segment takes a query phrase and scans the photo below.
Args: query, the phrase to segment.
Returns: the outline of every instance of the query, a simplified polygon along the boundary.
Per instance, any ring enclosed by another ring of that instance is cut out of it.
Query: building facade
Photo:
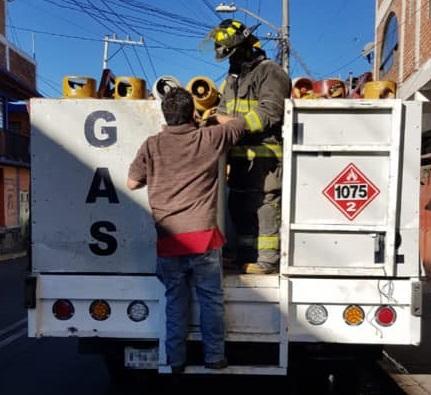
[[[29,224],[30,158],[29,150],[30,146],[30,127],[28,107],[28,99],[39,95],[36,89],[36,65],[33,59],[14,46],[6,37],[6,28],[5,24],[7,8],[7,0],[0,0],[0,254],[23,251],[27,249]]]
[[[405,99],[413,99],[427,101],[431,100],[431,0],[376,0],[374,76],[376,80],[392,80],[398,83],[398,97]]]
[[[423,117],[422,162],[420,182],[421,194],[420,211],[421,233],[420,241],[421,249],[421,259],[428,276],[431,276],[431,101],[431,0],[376,0],[376,6],[374,79],[379,80],[394,80],[398,86],[397,97],[407,100],[418,100],[423,101]]]

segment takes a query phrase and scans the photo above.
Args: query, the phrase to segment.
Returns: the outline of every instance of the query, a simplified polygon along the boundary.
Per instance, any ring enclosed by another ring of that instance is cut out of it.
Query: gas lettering
[[[112,145],[116,143],[117,139],[117,126],[101,126],[99,133],[99,137],[96,133],[96,122],[100,120],[107,122],[112,122],[116,121],[115,116],[111,113],[107,111],[96,111],[88,115],[85,121],[84,130],[86,139],[92,146],[100,148],[107,147]]]
[[[86,140],[94,147],[99,148],[105,148],[114,145],[117,141],[117,127],[113,125],[106,125],[106,123],[111,123],[116,121],[116,117],[110,112],[101,110],[90,113],[86,119],[84,125],[84,132]],[[93,254],[100,256],[108,256],[113,254],[117,251],[118,243],[114,235],[117,230],[115,223],[105,220],[95,222],[91,226],[90,231],[91,237],[96,241],[88,244],[89,248]],[[95,204],[97,199],[106,198],[110,204],[119,204],[118,196],[110,175],[108,167],[99,167],[96,170],[86,198],[86,204]],[[101,125],[98,129],[95,125]]]
[[[118,204],[119,200],[113,183],[108,168],[97,168],[96,172],[95,172],[91,186],[86,199],[86,203],[95,203],[97,198],[107,198],[110,203]]]
[[[90,250],[96,255],[101,256],[106,256],[114,254],[117,249],[118,245],[117,241],[109,232],[116,232],[116,226],[112,222],[106,221],[98,221],[92,225],[90,230],[91,236],[99,243],[90,243],[89,246]]]

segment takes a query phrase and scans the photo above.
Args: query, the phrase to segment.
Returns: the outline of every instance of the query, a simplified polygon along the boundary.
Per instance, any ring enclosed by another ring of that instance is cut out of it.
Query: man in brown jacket
[[[168,93],[162,101],[162,108],[167,124],[160,133],[149,138],[143,143],[129,169],[128,187],[133,190],[148,185],[148,193],[157,232],[157,273],[166,288],[166,350],[168,361],[174,373],[182,373],[186,364],[186,341],[189,318],[191,285],[195,287],[200,307],[200,324],[206,369],[220,369],[227,366],[224,350],[224,309],[220,249],[224,243],[224,238],[217,225],[218,158],[244,135],[245,121],[222,115],[216,116],[219,125],[199,129],[194,122],[194,105],[192,95],[181,87]]]

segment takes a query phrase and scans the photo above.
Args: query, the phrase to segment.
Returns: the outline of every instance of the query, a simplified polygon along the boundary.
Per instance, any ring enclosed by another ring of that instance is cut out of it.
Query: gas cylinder
[[[152,93],[155,99],[163,99],[163,98],[168,92],[174,88],[182,87],[180,83],[175,77],[171,76],[160,76],[154,83],[152,89]]]
[[[72,98],[76,99],[89,98],[96,98],[96,80],[92,78],[88,77],[80,76],[65,76],[63,79],[63,94],[64,98]]]
[[[145,94],[146,90],[145,89],[145,81],[139,78],[122,76],[120,77],[115,77],[114,99],[127,99],[131,100],[136,99],[144,99],[146,95]]]
[[[325,79],[323,80],[315,81],[313,84],[313,88],[314,92],[317,97],[326,98],[346,98],[346,87],[343,81],[339,79]]]
[[[292,80],[292,92],[291,97],[295,99],[311,99],[316,97],[314,97],[313,86],[313,82],[311,79],[304,77],[299,77]]]
[[[367,99],[373,99],[396,98],[396,83],[393,81],[388,81],[381,80],[377,81],[367,82],[364,86],[363,93],[363,97]]]
[[[203,112],[217,105],[219,98],[219,93],[213,81],[209,78],[202,76],[198,76],[191,79],[187,84],[186,89],[193,95],[195,106],[198,111]]]

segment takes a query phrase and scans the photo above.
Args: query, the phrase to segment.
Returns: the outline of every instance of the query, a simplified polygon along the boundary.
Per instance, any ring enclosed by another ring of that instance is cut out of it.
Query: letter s
[[[106,244],[106,248],[102,248],[99,243],[90,243],[89,246],[90,250],[96,255],[102,256],[106,256],[114,254],[117,248],[118,244],[116,239],[112,235],[105,233],[101,231],[102,228],[108,232],[116,232],[116,226],[112,223],[108,221],[100,221],[93,224],[90,231],[93,238],[102,243]]]

